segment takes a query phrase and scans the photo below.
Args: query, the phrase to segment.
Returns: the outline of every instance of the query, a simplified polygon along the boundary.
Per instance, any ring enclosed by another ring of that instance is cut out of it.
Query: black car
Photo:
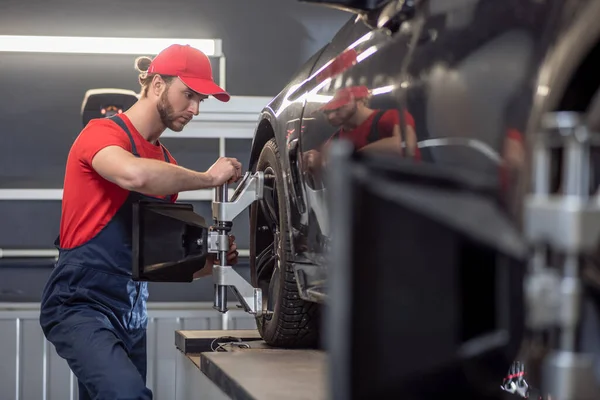
[[[327,300],[328,274],[328,250],[332,237],[327,188],[327,148],[335,139],[349,140],[356,152],[386,153],[403,160],[409,168],[447,175],[464,182],[481,181],[493,194],[489,199],[507,230],[520,228],[524,195],[529,180],[526,143],[531,134],[541,128],[542,117],[553,110],[586,112],[593,103],[599,82],[600,2],[553,0],[358,0],[316,1],[305,2],[348,10],[350,18],[330,42],[305,63],[286,86],[261,112],[254,137],[249,167],[251,171],[264,171],[275,175],[273,187],[267,187],[264,199],[251,206],[251,232],[250,255],[253,286],[262,288],[266,313],[256,320],[264,341],[279,347],[313,346],[318,343],[321,305]],[[515,251],[499,232],[488,227],[486,217],[464,209],[447,216],[445,222],[480,239],[488,247],[504,253]],[[445,206],[442,200],[425,212],[441,212]],[[426,251],[436,251],[424,236],[420,243]],[[481,218],[470,225],[462,223],[472,218]]]

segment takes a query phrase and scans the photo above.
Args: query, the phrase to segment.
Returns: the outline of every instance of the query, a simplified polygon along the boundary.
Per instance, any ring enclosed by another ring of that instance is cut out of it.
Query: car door
[[[297,251],[316,264],[324,265],[329,239],[329,221],[327,205],[327,187],[324,175],[327,163],[326,147],[335,137],[341,126],[330,110],[342,99],[362,91],[367,109],[361,108],[364,114],[372,112],[380,122],[389,119],[389,115],[380,119],[379,112],[390,111],[392,118],[396,120],[396,129],[400,129],[399,96],[400,83],[398,79],[409,52],[409,43],[413,26],[410,22],[413,9],[411,1],[388,1],[379,16],[371,16],[369,21],[359,17],[354,18],[353,23],[342,38],[321,55],[311,76],[306,83],[305,104],[300,135],[298,164],[301,176],[302,187],[301,200],[305,206],[302,221],[304,247],[297,247]],[[385,26],[377,27],[378,21]]]

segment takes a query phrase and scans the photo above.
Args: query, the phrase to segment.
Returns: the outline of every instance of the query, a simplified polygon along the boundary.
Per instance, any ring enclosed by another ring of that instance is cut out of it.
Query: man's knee
[[[117,340],[111,344],[104,345],[103,355],[96,351],[90,354],[90,358],[96,359],[83,361],[76,376],[84,383],[91,398],[95,398],[111,400],[114,399],[124,400],[129,399],[148,400],[152,399],[152,393],[146,386],[145,378],[140,372],[138,367],[130,358],[122,342]]]
[[[67,360],[69,366],[77,378],[86,388],[91,398],[112,399],[152,399],[152,393],[146,387],[144,378],[132,360],[124,344],[115,331],[100,320],[95,318],[78,318],[77,323],[73,324],[74,321],[62,321],[59,330],[53,330],[52,339],[58,354]],[[137,356],[145,357],[145,353]]]

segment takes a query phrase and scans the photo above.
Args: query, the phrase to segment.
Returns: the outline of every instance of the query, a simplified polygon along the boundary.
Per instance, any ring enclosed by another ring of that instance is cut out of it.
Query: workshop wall
[[[92,1],[70,0],[37,1],[33,0],[5,0],[0,3],[0,34],[37,35],[217,38],[223,39],[223,50],[227,58],[227,89],[232,95],[274,96],[303,62],[321,47],[350,16],[344,12],[289,0],[257,0],[242,2],[238,0],[162,0]],[[133,67],[134,56],[95,55],[14,54],[0,54],[0,85],[3,94],[0,98],[0,129],[3,155],[0,159],[0,188],[62,188],[65,161],[70,145],[81,129],[80,108],[85,91],[91,88],[112,87],[138,90],[137,75]],[[60,208],[59,202],[31,202],[19,204],[0,203],[0,247],[50,247],[57,231]],[[187,167],[204,168],[217,158],[218,141],[205,141],[193,147],[198,151],[191,156],[187,146],[178,145],[172,140],[174,154]],[[232,147],[243,163],[247,163],[249,140]]]
[[[170,0],[85,1],[79,0],[2,0],[0,4],[0,34],[19,35],[222,38],[224,52],[227,58],[227,90],[233,95],[274,97],[306,59],[323,46],[351,16],[347,13],[290,0]],[[71,144],[81,129],[80,109],[84,94],[88,89],[115,87],[138,91],[137,74],[133,67],[135,55],[77,55],[0,53],[0,131],[2,156],[0,160],[0,189],[62,189],[66,158]],[[60,201],[0,201],[0,248],[51,249],[59,227]],[[204,170],[218,157],[218,140],[164,139],[182,166]],[[29,294],[18,291],[38,287],[50,271],[52,260],[14,261],[0,258],[0,273],[6,276],[27,267],[34,268],[38,283],[29,283],[25,289],[17,288],[6,293],[0,288],[0,301],[35,301],[39,291]],[[227,142],[227,155],[236,157],[247,165],[251,140],[233,140]],[[248,213],[243,213],[235,223],[239,248],[248,249]],[[199,212],[210,218],[208,202],[196,205]],[[219,78],[215,59],[215,79]]]

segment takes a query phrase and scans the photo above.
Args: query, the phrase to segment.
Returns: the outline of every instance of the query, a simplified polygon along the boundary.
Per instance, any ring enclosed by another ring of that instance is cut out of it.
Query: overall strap
[[[116,123],[120,127],[122,128],[129,137],[132,149],[132,154],[137,157],[141,157],[137,151],[137,148],[134,141],[129,129],[125,123],[118,115],[111,116],[109,119]],[[166,163],[170,163],[170,159],[166,150],[161,143],[161,146]],[[169,202],[173,201],[172,200],[172,195],[168,195],[165,199]]]
[[[166,149],[161,143],[161,146],[165,160],[168,163],[170,163],[170,159]]]
[[[109,118],[111,120],[117,124],[117,125],[123,129],[128,136],[132,147],[132,154],[137,157],[140,157],[139,152],[138,154],[137,149],[134,141],[130,131],[126,124],[117,114]]]
[[[380,139],[380,132],[379,134],[378,124],[380,120],[383,115],[387,110],[379,110],[375,115],[372,122],[370,132],[367,139],[367,144],[373,143],[379,139]]]
[[[332,135],[330,140],[337,140],[339,138],[341,131],[341,129],[339,129]]]
[[[167,163],[171,163],[166,149],[161,143],[161,148],[162,148],[165,160]],[[170,202],[172,201],[172,195],[168,195],[166,198],[167,201]]]

